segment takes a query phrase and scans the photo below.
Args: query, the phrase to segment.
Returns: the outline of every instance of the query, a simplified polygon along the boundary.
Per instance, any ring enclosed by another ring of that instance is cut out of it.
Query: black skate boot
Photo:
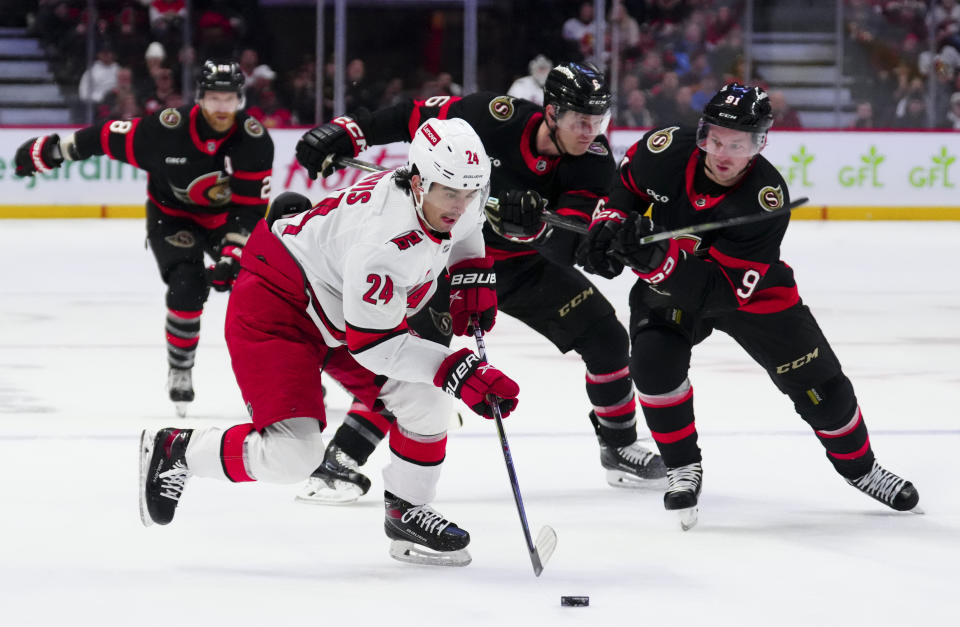
[[[590,418],[596,429],[600,450],[601,466],[607,470],[606,477],[608,483],[613,487],[630,488],[644,488],[663,489],[666,485],[666,468],[660,456],[640,444],[638,440],[626,446],[616,447],[605,442],[600,435],[599,426],[595,413],[591,411]]]
[[[866,474],[856,479],[845,479],[848,483],[867,495],[897,511],[913,511],[917,513],[923,513],[921,509],[917,507],[919,500],[918,492],[912,483],[885,469],[874,460],[871,470]]]
[[[702,467],[700,461],[675,468],[666,468],[668,486],[664,496],[665,509],[678,512],[682,529],[686,531],[696,525],[698,514],[698,497],[702,484]]]
[[[467,566],[472,559],[466,549],[470,541],[469,533],[450,521],[427,505],[415,506],[385,490],[385,533],[392,541],[390,551],[391,556],[400,561],[422,564],[450,566]]]
[[[295,501],[321,505],[340,505],[354,502],[361,496],[367,493],[371,486],[371,480],[359,471],[359,466],[353,458],[334,443],[332,441],[326,448],[322,464],[312,474],[303,490],[295,497]]]
[[[167,384],[170,400],[174,402],[177,414],[182,418],[186,416],[188,404],[194,400],[195,395],[192,383],[192,369],[184,369],[171,366],[168,373],[168,382]]]
[[[185,453],[192,431],[166,428],[156,432],[143,430],[141,434],[140,449],[140,517],[145,527],[155,523],[162,525],[168,524],[173,519],[178,503],[190,474],[185,461]]]

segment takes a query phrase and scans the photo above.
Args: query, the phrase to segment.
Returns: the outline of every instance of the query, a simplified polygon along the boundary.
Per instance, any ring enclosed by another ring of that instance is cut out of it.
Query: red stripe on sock
[[[168,332],[166,334],[167,341],[171,344],[182,349],[187,349],[196,348],[200,337],[186,339],[175,336]]]
[[[850,453],[835,453],[828,450],[828,454],[836,459],[843,460],[851,460],[859,458],[866,454],[870,448],[869,436],[867,438],[865,443],[862,447],[855,451]]]
[[[696,432],[695,422],[692,422],[683,428],[675,431],[662,433],[651,431],[651,435],[656,442],[665,444],[674,443],[691,435]]]

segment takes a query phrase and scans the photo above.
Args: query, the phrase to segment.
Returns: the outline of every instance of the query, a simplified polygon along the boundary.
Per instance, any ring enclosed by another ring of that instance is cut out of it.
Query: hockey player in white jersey
[[[193,475],[240,481],[298,482],[307,478],[323,459],[325,417],[320,372],[333,377],[367,406],[389,410],[398,418],[390,432],[391,459],[384,470],[386,534],[392,539],[391,555],[399,560],[458,566],[469,564],[469,534],[431,508],[445,454],[446,430],[456,396],[481,415],[492,417],[491,402],[499,402],[504,417],[517,406],[518,384],[465,348],[457,351],[408,333],[407,318],[425,304],[436,289],[436,277],[448,270],[462,287],[450,309],[462,334],[469,332],[467,320],[476,315],[485,331],[493,327],[496,311],[495,276],[485,255],[481,229],[491,164],[475,131],[462,119],[428,120],[419,127],[410,146],[407,168],[370,175],[353,186],[332,193],[311,208],[304,197],[288,193],[277,199],[270,213],[284,215],[291,208],[309,210],[258,225],[244,249],[240,273],[229,301],[225,329],[234,372],[252,420],[228,429],[166,429],[141,435],[141,517],[144,525],[170,523],[188,478]]]

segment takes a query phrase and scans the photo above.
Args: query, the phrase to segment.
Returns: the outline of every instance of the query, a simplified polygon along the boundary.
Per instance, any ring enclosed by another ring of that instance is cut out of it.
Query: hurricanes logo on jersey
[[[762,208],[766,211],[773,211],[782,208],[784,204],[784,199],[783,192],[780,186],[765,186],[758,192],[758,200]]]
[[[511,97],[505,96],[499,96],[491,101],[489,104],[489,111],[494,118],[499,121],[505,121],[511,118],[514,112],[514,106]]]
[[[184,189],[171,185],[171,189],[178,200],[185,203],[203,206],[221,206],[227,204],[231,198],[231,191],[229,185],[229,178],[220,172],[212,172],[196,178]]]
[[[678,130],[679,126],[673,126],[658,131],[652,134],[647,140],[646,144],[649,151],[653,153],[660,153],[670,146],[673,140],[673,135],[674,131]]]

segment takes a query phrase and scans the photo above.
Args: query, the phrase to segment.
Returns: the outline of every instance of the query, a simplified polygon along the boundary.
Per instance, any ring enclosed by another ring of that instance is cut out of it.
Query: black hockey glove
[[[32,176],[36,173],[45,173],[56,169],[65,161],[61,151],[59,134],[50,135],[32,138],[28,140],[18,148],[15,154],[15,174],[19,177]]]
[[[493,230],[498,234],[513,241],[524,242],[532,242],[542,235],[546,227],[541,218],[547,204],[547,200],[542,198],[535,190],[510,190],[498,198],[498,203],[488,202],[485,208],[487,218]]]
[[[640,278],[651,284],[657,284],[669,277],[676,268],[679,257],[679,247],[675,239],[663,240],[645,245],[639,243],[642,238],[663,231],[661,227],[655,226],[651,219],[633,214],[624,223],[611,247],[610,255],[633,269]]]
[[[228,233],[222,240],[220,246],[220,257],[216,263],[208,267],[206,272],[208,284],[216,291],[223,292],[231,289],[238,275],[241,268],[240,262],[243,248],[249,236],[238,233]]]
[[[621,261],[608,255],[608,252],[627,219],[627,214],[620,210],[600,206],[594,213],[587,235],[578,248],[576,254],[577,263],[583,267],[585,271],[610,279],[614,278],[622,272],[624,265]]]
[[[339,169],[333,162],[333,158],[340,156],[355,157],[367,146],[363,132],[353,118],[342,116],[316,127],[305,133],[296,145],[296,156],[299,163],[306,168],[311,179],[317,178],[317,173],[325,178]]]
[[[264,217],[267,224],[268,228],[272,227],[274,222],[279,219],[289,217],[311,209],[312,205],[311,201],[305,196],[295,192],[285,191],[277,196],[269,206]]]

